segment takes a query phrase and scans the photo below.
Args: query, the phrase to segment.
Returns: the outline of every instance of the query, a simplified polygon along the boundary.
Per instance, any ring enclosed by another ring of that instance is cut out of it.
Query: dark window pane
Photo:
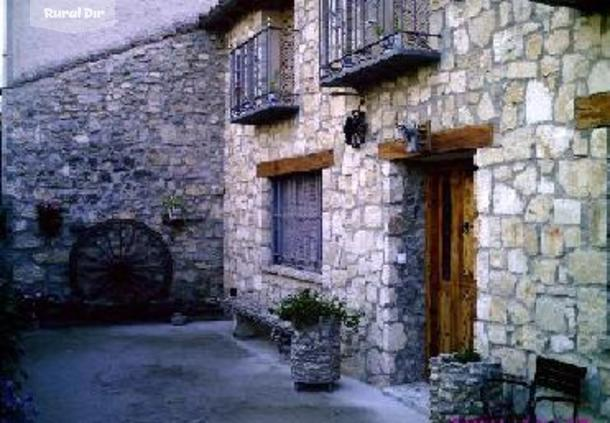
[[[301,173],[274,179],[273,184],[273,255],[274,263],[286,265],[300,269],[317,271],[321,270],[322,246],[322,183],[321,172],[313,172],[311,173]]]

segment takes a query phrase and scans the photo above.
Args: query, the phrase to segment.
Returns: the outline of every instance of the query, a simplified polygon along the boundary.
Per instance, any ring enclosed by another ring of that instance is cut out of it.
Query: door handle
[[[467,221],[462,224],[462,233],[465,234],[469,234],[472,227],[471,223]]]

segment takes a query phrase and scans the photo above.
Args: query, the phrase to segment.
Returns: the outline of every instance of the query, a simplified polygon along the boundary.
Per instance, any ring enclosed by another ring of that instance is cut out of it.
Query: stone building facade
[[[220,88],[224,80],[225,56],[216,39],[193,24],[155,35],[150,41],[140,40],[129,46],[102,54],[96,52],[86,60],[16,82],[3,90],[3,206],[9,213],[9,237],[1,242],[2,253],[12,265],[14,280],[26,291],[39,292],[66,300],[73,294],[69,284],[69,254],[80,229],[111,219],[136,219],[161,234],[174,258],[174,278],[170,298],[190,303],[222,295],[223,253],[223,95]],[[39,234],[36,219],[36,206],[45,200],[60,203],[64,222],[59,236],[49,240]],[[187,223],[183,229],[176,230],[162,223],[165,198],[177,195],[184,200]]]
[[[525,0],[423,0],[429,8],[429,32],[441,35],[431,45],[441,54],[439,63],[406,67],[396,78],[384,78],[359,90],[320,87],[320,0],[294,0],[281,10],[252,10],[225,29],[223,45],[217,45],[206,31],[183,25],[181,31],[94,55],[54,72],[36,73],[3,91],[4,202],[11,214],[11,236],[1,244],[14,266],[16,280],[29,288],[67,297],[67,255],[75,237],[70,228],[112,217],[136,217],[164,235],[178,265],[173,292],[180,298],[194,299],[236,289],[239,295],[250,292],[269,304],[307,287],[339,298],[364,315],[359,329],[343,333],[344,370],[379,386],[426,379],[426,193],[427,169],[410,162],[380,158],[379,145],[396,136],[396,124],[402,121],[431,122],[432,133],[480,124],[493,125],[493,143],[474,154],[476,213],[476,315],[473,326],[475,348],[485,356],[498,357],[507,372],[533,377],[536,355],[550,356],[588,367],[586,402],[596,415],[610,417],[610,354],[608,350],[607,239],[607,128],[580,130],[575,126],[574,99],[610,90],[610,23],[608,13],[586,13]],[[260,164],[330,151],[333,160],[322,168],[321,263],[317,272],[274,264],[274,181],[257,173]],[[271,24],[292,35],[292,81],[299,112],[279,122],[255,125],[230,124],[229,100],[234,91],[226,53]],[[64,206],[66,222],[60,238],[46,243],[36,233],[34,207],[38,201],[58,199]],[[163,197],[182,194],[196,221],[176,234],[161,223]],[[362,99],[367,116],[366,142],[357,150],[345,144],[344,120]],[[238,2],[221,2],[221,8]]]
[[[424,218],[424,172],[404,162],[380,160],[377,144],[395,136],[395,126],[400,120],[431,121],[433,132],[482,123],[493,124],[493,144],[476,152],[475,190],[477,215],[475,348],[484,355],[500,358],[507,372],[533,377],[536,354],[550,356],[588,367],[587,394],[590,408],[606,416],[610,415],[610,357],[603,346],[607,331],[607,128],[576,130],[574,98],[610,90],[610,34],[607,13],[586,14],[570,8],[549,6],[525,0],[430,0],[430,32],[439,34],[440,63],[406,69],[400,77],[374,84],[358,93],[364,100],[369,126],[365,145],[355,150],[344,143],[343,124],[349,112],[357,107],[358,99],[350,89],[319,87],[319,0],[296,0],[288,11],[294,18],[295,91],[299,97],[300,112],[292,119],[260,126],[228,125],[226,130],[225,287],[255,293],[270,303],[301,288],[314,288],[338,297],[366,315],[358,332],[347,334],[344,349],[348,369],[371,383],[386,384],[423,380],[425,367]],[[332,148],[335,164],[322,170],[323,198],[322,265],[320,273],[303,272],[272,264],[272,182],[256,175],[259,163],[304,155]],[[255,12],[237,22],[227,33],[226,47],[230,48],[261,28],[267,20],[266,11]],[[406,264],[397,258],[406,252]]]

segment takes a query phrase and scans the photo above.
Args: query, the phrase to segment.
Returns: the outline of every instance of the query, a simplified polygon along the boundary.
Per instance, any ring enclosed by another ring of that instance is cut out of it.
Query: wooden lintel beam
[[[379,158],[385,160],[396,160],[415,159],[440,154],[464,150],[469,150],[491,146],[493,142],[493,125],[489,124],[467,126],[438,132],[432,134],[431,139],[431,150],[427,152],[417,153],[407,153],[404,141],[391,140],[379,144],[378,149]]]
[[[313,171],[330,167],[334,165],[334,150],[330,149],[316,153],[301,156],[282,159],[270,161],[262,162],[257,165],[257,177],[274,177],[292,173]]]
[[[575,101],[575,111],[576,127],[582,130],[603,127],[610,127],[610,92],[604,92],[584,97],[578,97]]]

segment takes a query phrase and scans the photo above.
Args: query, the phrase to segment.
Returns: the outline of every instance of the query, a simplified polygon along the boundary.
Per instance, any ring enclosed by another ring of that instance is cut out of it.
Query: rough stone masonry
[[[607,333],[607,128],[581,131],[574,127],[574,98],[610,90],[610,34],[607,14],[585,14],[570,8],[549,6],[525,0],[430,0],[429,30],[442,36],[434,46],[441,52],[441,63],[407,70],[397,79],[375,84],[360,93],[365,99],[369,129],[366,143],[359,151],[343,144],[342,124],[349,111],[357,106],[357,98],[331,95],[332,90],[319,87],[319,1],[295,0],[291,10],[295,31],[295,91],[300,97],[300,113],[293,119],[257,128],[227,125],[226,186],[226,211],[225,286],[254,292],[271,302],[304,286],[334,294],[365,314],[360,330],[344,342],[345,367],[372,383],[399,383],[423,378],[425,319],[423,283],[423,206],[422,175],[406,164],[379,161],[376,144],[395,136],[395,124],[400,121],[432,122],[433,131],[484,123],[494,124],[494,146],[479,150],[476,156],[475,190],[477,206],[477,307],[475,327],[475,346],[483,355],[501,358],[504,371],[533,377],[535,358],[539,353],[588,367],[587,400],[596,413],[610,417],[610,356],[602,345]],[[297,274],[271,265],[270,181],[254,177],[257,163],[334,148],[335,166],[323,170],[323,263],[321,275]],[[269,19],[275,18],[264,11],[246,16],[227,34],[228,48],[247,38]],[[397,262],[397,253],[407,253],[408,266]]]
[[[3,89],[4,165],[4,204],[10,211],[11,236],[1,244],[13,267],[14,279],[24,290],[69,298],[71,293],[68,282],[68,256],[75,237],[74,230],[112,218],[133,218],[144,222],[162,235],[173,255],[175,271],[172,298],[192,302],[222,294],[223,250],[223,147],[224,99],[220,88],[224,80],[225,58],[215,39],[193,26],[150,41],[99,57],[48,76]],[[43,201],[58,201],[63,211],[64,223],[60,237],[48,240],[37,232],[35,206]],[[162,224],[163,200],[171,195],[181,196],[185,200],[187,224],[183,230],[177,231]]]

